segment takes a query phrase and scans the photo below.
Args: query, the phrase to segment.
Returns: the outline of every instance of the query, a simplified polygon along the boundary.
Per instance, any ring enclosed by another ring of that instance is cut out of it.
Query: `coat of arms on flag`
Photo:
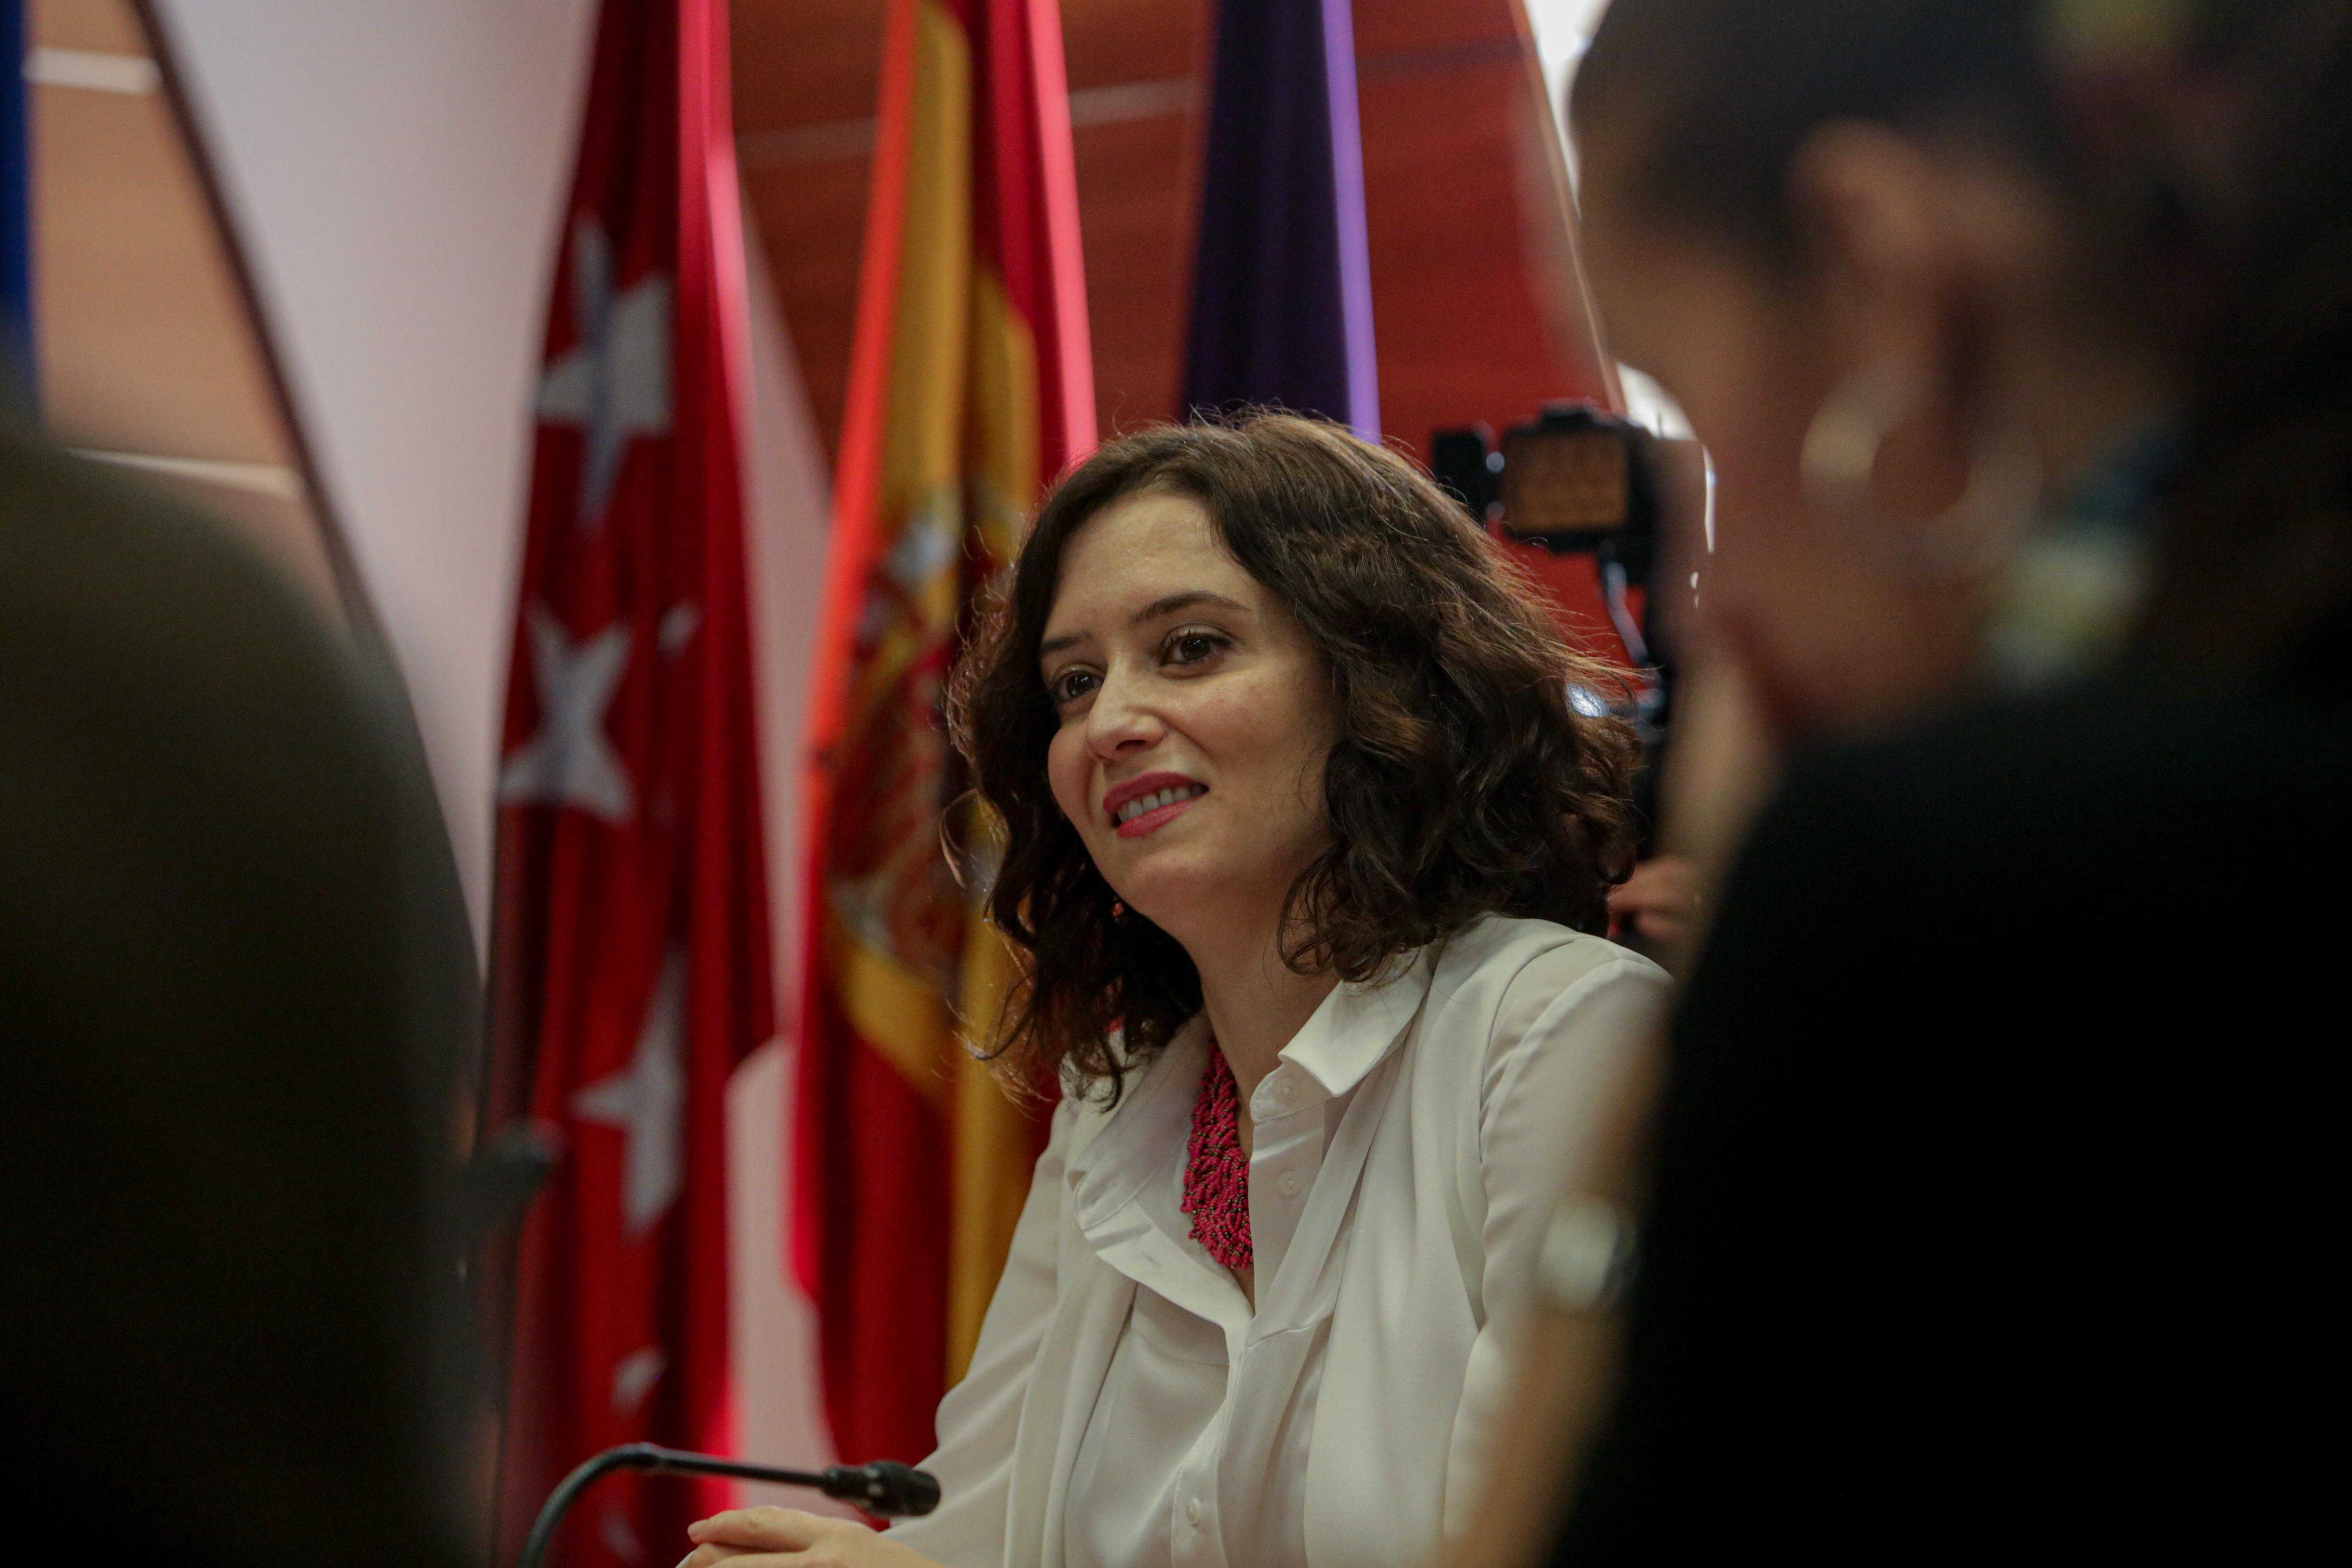
[[[939,714],[942,689],[982,584],[1010,559],[1043,485],[1093,445],[1094,410],[1059,8],[1050,0],[892,0],[887,15],[877,142],[814,702],[798,1157],[796,1261],[819,1310],[827,1406],[844,1456],[916,1458],[931,1447],[933,1410],[975,1342],[1043,1139],[1043,1120],[1007,1099],[972,1054],[997,1012],[1010,954],[978,910],[989,844],[986,824],[949,818],[971,854],[961,884],[942,853],[940,826],[962,786]]]

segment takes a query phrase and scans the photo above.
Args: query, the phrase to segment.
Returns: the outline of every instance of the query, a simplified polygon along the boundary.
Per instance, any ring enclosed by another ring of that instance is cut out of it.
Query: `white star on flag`
[[[578,522],[585,530],[602,521],[629,442],[638,435],[667,433],[672,421],[670,282],[661,274],[649,275],[623,293],[614,295],[612,247],[600,226],[585,217],[575,227],[572,247],[573,317],[579,342],[544,370],[535,405],[542,420],[583,426],[585,444]]]
[[[604,1543],[614,1555],[627,1563],[643,1563],[648,1555],[637,1536],[627,1514],[617,1503],[608,1503],[605,1508],[601,1535]]]
[[[686,963],[684,950],[673,948],[666,958],[648,1005],[631,1062],[623,1072],[581,1088],[572,1101],[572,1113],[583,1121],[620,1129],[625,1138],[622,1206],[627,1235],[640,1237],[662,1218],[683,1187],[684,1115],[687,1086],[683,1058]]]
[[[634,1413],[643,1402],[667,1365],[667,1353],[661,1345],[645,1346],[625,1357],[615,1367],[612,1400],[614,1412],[625,1416]]]
[[[702,616],[699,605],[691,601],[679,602],[664,615],[658,625],[657,640],[663,653],[673,658],[681,653],[699,627]]]
[[[580,644],[572,643],[561,621],[542,605],[533,605],[530,613],[534,673],[541,713],[541,729],[510,754],[501,769],[499,790],[501,800],[572,805],[611,823],[625,822],[635,811],[635,792],[625,766],[604,731],[604,719],[626,667],[631,639],[629,628],[617,623]]]

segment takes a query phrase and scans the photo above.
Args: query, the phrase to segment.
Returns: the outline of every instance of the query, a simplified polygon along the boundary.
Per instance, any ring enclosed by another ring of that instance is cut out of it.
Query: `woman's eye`
[[[1049,690],[1056,705],[1066,705],[1088,694],[1098,682],[1093,672],[1082,669],[1065,672],[1049,683]]]
[[[1207,632],[1185,632],[1174,637],[1169,644],[1168,654],[1171,662],[1180,665],[1196,664],[1213,657],[1223,647],[1225,639]]]

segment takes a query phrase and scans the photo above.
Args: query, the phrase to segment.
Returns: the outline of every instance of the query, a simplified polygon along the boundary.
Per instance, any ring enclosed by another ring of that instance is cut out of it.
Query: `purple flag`
[[[1220,5],[1183,400],[1188,415],[1246,404],[1272,404],[1324,416],[1377,440],[1379,416],[1350,0],[1230,0]]]

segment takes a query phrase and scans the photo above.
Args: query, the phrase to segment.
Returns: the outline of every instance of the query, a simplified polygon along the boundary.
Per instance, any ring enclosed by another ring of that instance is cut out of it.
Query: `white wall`
[[[339,513],[412,692],[479,935],[488,882],[492,757],[498,735],[524,474],[527,396],[535,376],[551,247],[571,161],[593,0],[159,0],[207,130],[325,487]]]

